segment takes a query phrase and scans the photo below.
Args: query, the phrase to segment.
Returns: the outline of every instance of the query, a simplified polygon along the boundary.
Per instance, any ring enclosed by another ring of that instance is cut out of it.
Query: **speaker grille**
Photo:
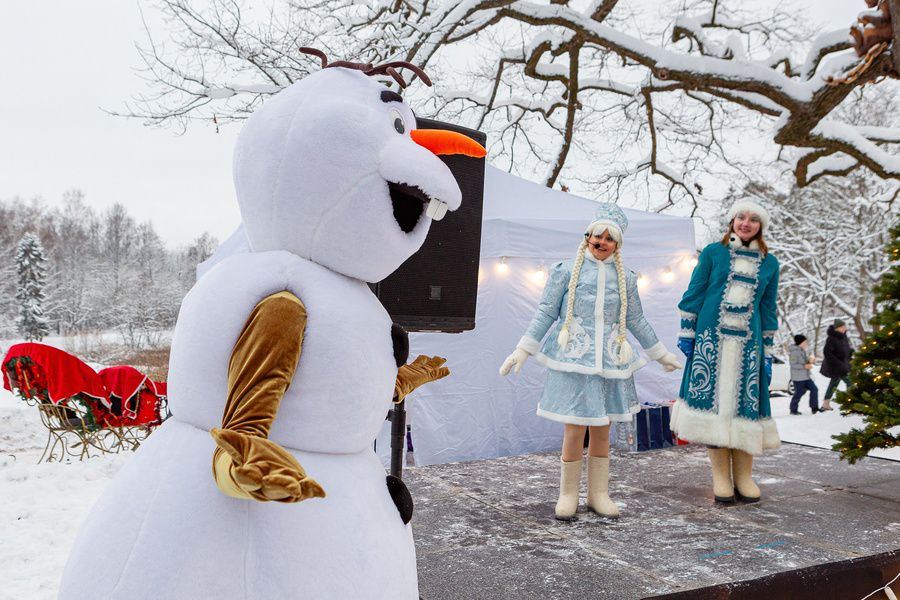
[[[372,285],[374,291],[394,321],[409,331],[435,331],[458,332],[474,329],[477,292],[483,203],[485,160],[456,155],[440,157],[450,169],[456,179],[462,193],[462,204],[458,210],[447,213],[443,220],[432,223],[427,239],[421,249],[382,282]],[[417,128],[452,130],[466,135],[485,146],[487,134],[447,123],[419,118]]]

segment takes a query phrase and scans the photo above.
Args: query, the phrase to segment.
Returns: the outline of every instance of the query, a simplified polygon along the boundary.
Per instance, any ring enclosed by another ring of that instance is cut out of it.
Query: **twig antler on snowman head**
[[[318,57],[322,64],[322,68],[340,67],[358,70],[369,76],[388,75],[394,79],[401,88],[406,88],[408,84],[396,69],[406,68],[412,71],[428,86],[432,86],[432,82],[426,73],[419,67],[407,61],[395,61],[378,65],[370,63],[358,63],[342,60],[329,63],[326,55],[323,51],[309,47],[299,47],[300,52]]]

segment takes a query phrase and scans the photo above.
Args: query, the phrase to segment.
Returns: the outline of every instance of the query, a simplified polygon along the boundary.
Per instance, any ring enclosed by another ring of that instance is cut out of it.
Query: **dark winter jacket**
[[[824,356],[821,368],[821,374],[830,378],[846,377],[850,369],[850,363],[852,352],[849,340],[846,334],[835,331],[834,326],[829,326],[827,333],[827,337],[823,352]]]

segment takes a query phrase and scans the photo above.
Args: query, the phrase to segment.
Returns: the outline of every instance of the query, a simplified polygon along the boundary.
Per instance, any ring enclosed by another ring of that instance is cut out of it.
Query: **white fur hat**
[[[727,219],[728,223],[732,222],[738,213],[743,212],[749,212],[757,214],[760,218],[763,230],[767,229],[770,219],[769,214],[764,207],[757,203],[749,200],[738,200],[732,205],[727,214]]]
[[[590,223],[586,229],[586,233],[591,234],[599,234],[608,229],[613,239],[621,246],[623,241],[624,234],[628,226],[628,218],[622,209],[613,203],[600,203],[596,210],[594,220]]]

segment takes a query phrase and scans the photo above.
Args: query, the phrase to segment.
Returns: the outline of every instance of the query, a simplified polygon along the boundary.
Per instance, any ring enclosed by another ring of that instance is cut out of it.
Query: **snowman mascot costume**
[[[76,542],[63,575],[60,599],[143,599],[418,598],[408,492],[387,478],[372,445],[391,403],[418,386],[449,374],[441,358],[422,357],[398,367],[391,320],[366,283],[384,279],[422,246],[432,221],[459,207],[462,196],[452,174],[436,154],[484,155],[484,148],[459,133],[415,129],[415,117],[400,95],[369,75],[388,74],[403,83],[397,68],[413,68],[428,85],[426,74],[404,63],[375,67],[342,62],[331,64],[320,54],[324,68],[278,93],[251,116],[239,136],[233,161],[236,191],[251,250],[217,263],[184,298],[172,341],[169,384],[171,416],[141,447],[95,505]]]

